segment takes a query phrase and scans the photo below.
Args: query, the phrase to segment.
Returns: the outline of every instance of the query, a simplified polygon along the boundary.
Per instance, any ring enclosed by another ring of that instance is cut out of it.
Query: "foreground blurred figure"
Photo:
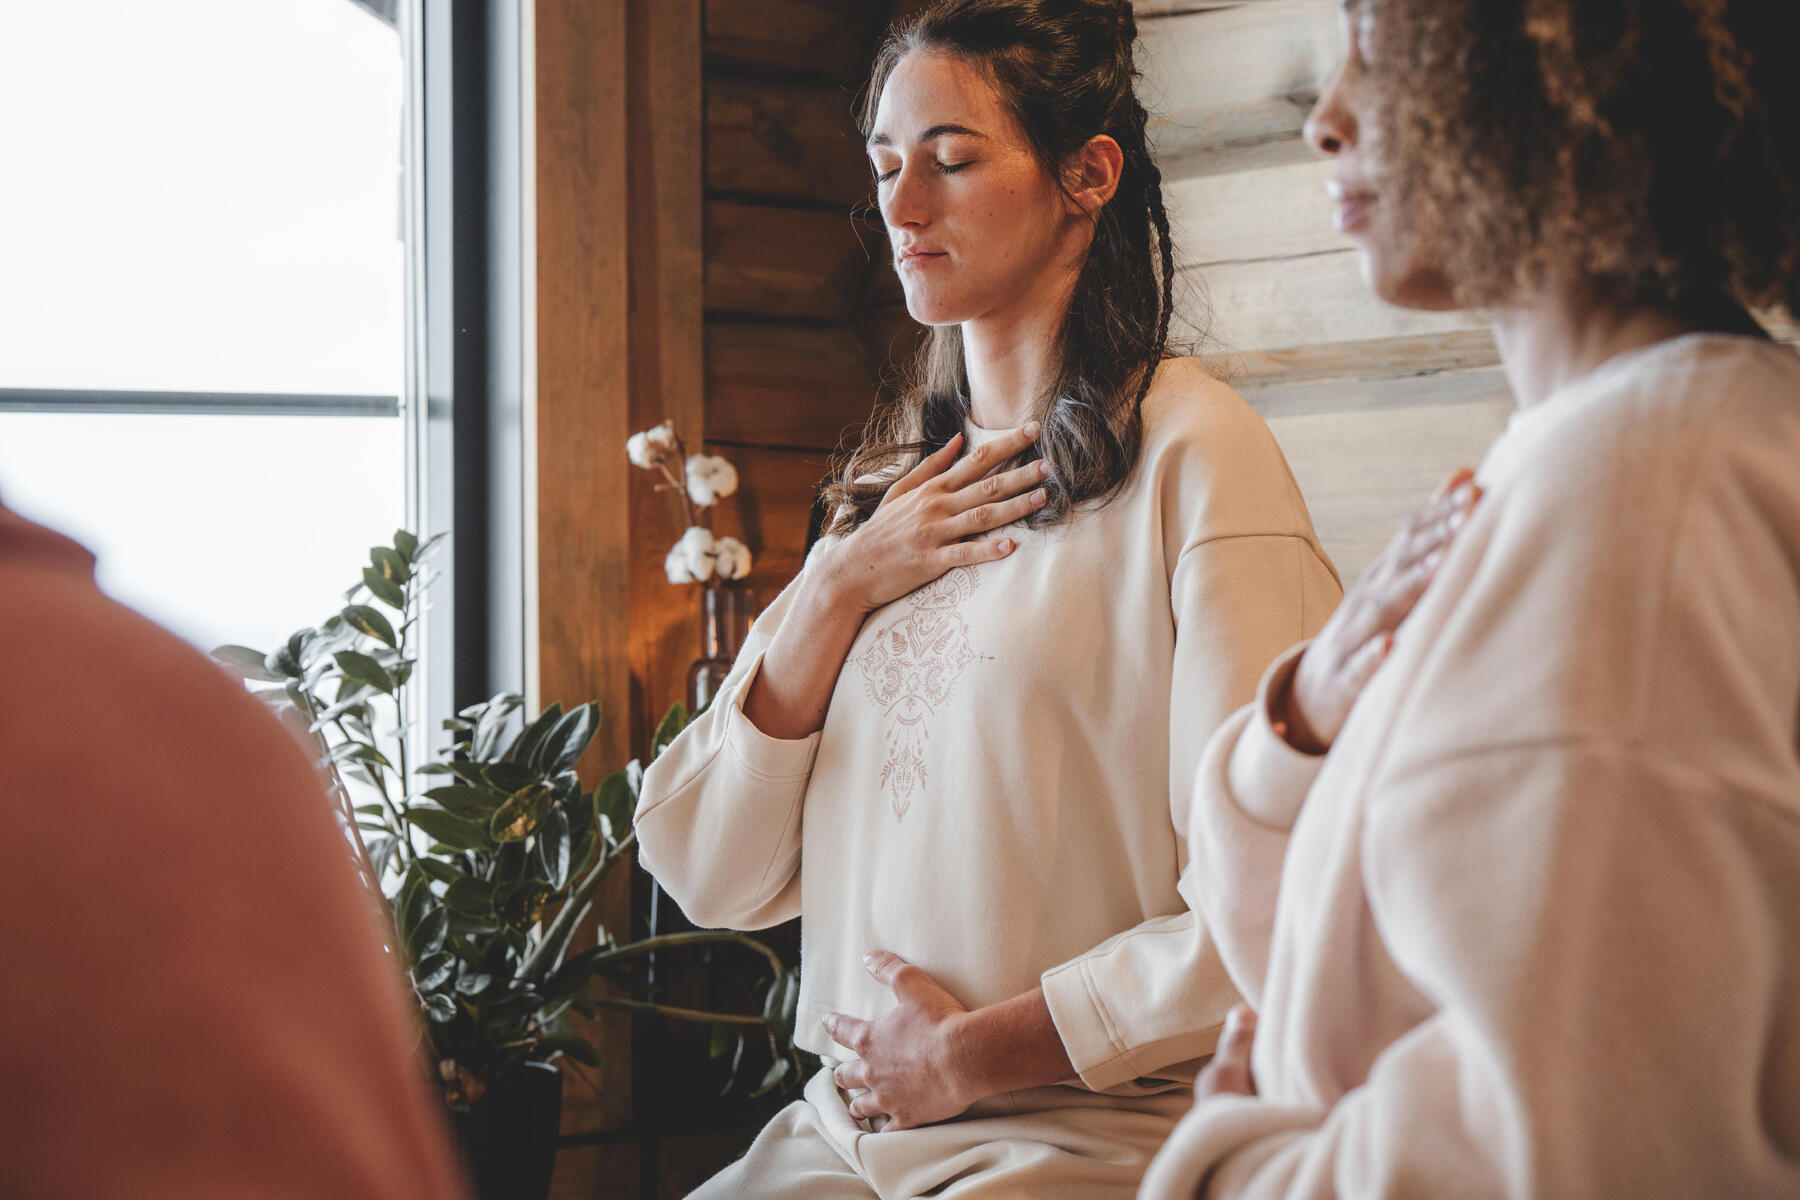
[[[464,1194],[442,1118],[426,1088],[395,969],[382,952],[372,912],[315,771],[297,742],[212,661],[99,592],[91,555],[75,543],[0,508],[0,752],[5,833],[0,840],[0,1075],[8,1094],[0,1134],[0,1191],[13,1200],[41,1198],[435,1200]]]
[[[1769,341],[1748,309],[1800,311],[1800,75],[1788,61],[1800,39],[1800,7],[1781,1],[1351,0],[1344,12],[1348,58],[1309,121],[1310,140],[1336,160],[1337,223],[1357,241],[1373,291],[1408,308],[1487,308],[1520,410],[1478,473],[1483,496],[1442,558],[1393,571],[1433,522],[1415,523],[1310,646],[1272,667],[1257,703],[1226,724],[1203,759],[1192,842],[1202,909],[1255,1016],[1239,1014],[1184,1121],[1146,1179],[1144,1196],[1791,1197],[1800,1193],[1800,356]]]

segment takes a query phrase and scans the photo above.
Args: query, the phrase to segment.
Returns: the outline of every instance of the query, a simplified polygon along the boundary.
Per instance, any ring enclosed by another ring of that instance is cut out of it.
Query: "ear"
[[[1111,136],[1102,134],[1094,137],[1069,157],[1064,176],[1068,199],[1066,203],[1070,215],[1096,216],[1117,191],[1123,168],[1123,150]]]

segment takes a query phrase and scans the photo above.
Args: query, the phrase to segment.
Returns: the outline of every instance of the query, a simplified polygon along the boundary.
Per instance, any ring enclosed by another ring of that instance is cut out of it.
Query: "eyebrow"
[[[932,126],[921,133],[916,140],[921,144],[946,135],[960,135],[986,139],[987,135],[959,124],[945,123]],[[869,138],[866,145],[870,148],[878,146],[891,147],[894,143],[892,138],[884,134],[876,133]]]

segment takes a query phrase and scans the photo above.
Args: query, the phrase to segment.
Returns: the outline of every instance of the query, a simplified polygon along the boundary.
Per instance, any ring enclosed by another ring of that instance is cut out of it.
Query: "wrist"
[[[940,1061],[945,1064],[946,1083],[957,1104],[964,1108],[1007,1088],[996,1085],[991,1036],[978,1010],[953,1013],[940,1026],[943,1039]]]

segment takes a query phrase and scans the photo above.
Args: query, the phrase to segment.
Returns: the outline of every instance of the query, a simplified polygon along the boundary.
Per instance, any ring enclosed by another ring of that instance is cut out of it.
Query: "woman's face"
[[[1328,187],[1336,226],[1359,246],[1365,283],[1382,300],[1407,308],[1441,310],[1456,307],[1451,285],[1441,266],[1441,235],[1420,213],[1403,211],[1390,183],[1380,141],[1375,80],[1388,65],[1374,60],[1376,7],[1367,0],[1346,0],[1339,17],[1346,49],[1344,60],[1306,121],[1305,136],[1314,149],[1336,159],[1338,169]]]
[[[915,51],[898,62],[882,90],[868,145],[881,210],[911,316],[923,324],[945,325],[1003,317],[1065,298],[1092,227],[1074,214],[1055,180],[1031,152],[1021,128],[990,85],[959,56]]]

